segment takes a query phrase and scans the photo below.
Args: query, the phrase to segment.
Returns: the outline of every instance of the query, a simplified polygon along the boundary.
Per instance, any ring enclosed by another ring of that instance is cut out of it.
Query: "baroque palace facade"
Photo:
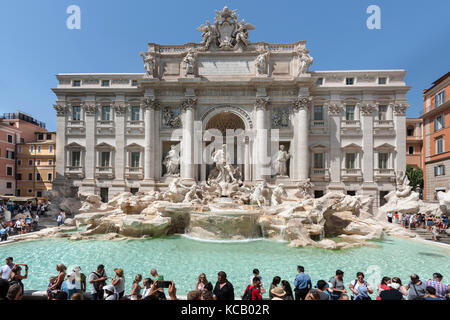
[[[207,22],[198,29],[202,34],[202,42],[182,45],[162,45],[150,43],[147,52],[141,53],[145,70],[144,74],[57,74],[58,86],[53,90],[57,97],[55,108],[57,113],[56,172],[55,186],[70,185],[78,190],[99,194],[105,200],[119,192],[132,191],[164,190],[173,179],[179,176],[186,185],[196,182],[205,183],[214,168],[210,162],[211,140],[217,143],[219,134],[232,129],[236,137],[226,140],[231,164],[239,170],[243,183],[248,186],[262,180],[276,184],[283,183],[290,193],[300,181],[311,180],[316,197],[333,190],[350,194],[373,195],[378,206],[385,194],[395,188],[395,172],[406,170],[406,94],[410,88],[404,83],[405,70],[308,71],[313,61],[304,41],[286,44],[273,44],[249,41],[249,32],[255,28],[237,17],[236,11],[225,8],[217,13],[214,24]]]

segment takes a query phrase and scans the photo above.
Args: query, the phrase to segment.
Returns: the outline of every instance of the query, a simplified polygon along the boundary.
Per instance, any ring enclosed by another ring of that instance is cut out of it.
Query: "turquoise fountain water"
[[[366,278],[374,287],[382,276],[398,276],[406,283],[410,273],[417,273],[423,279],[429,279],[434,271],[444,274],[444,280],[450,279],[450,249],[408,240],[392,238],[374,242],[377,246],[342,250],[328,250],[313,248],[289,248],[286,243],[264,240],[241,242],[208,242],[192,240],[181,236],[168,237],[170,238],[121,241],[81,241],[77,242],[60,239],[51,239],[0,246],[0,257],[14,256],[16,262],[27,262],[30,267],[29,279],[23,281],[26,289],[45,290],[50,276],[56,275],[55,265],[62,262],[67,266],[81,266],[82,271],[87,275],[100,263],[106,266],[107,275],[112,277],[114,268],[124,268],[126,283],[126,292],[130,292],[134,275],[139,273],[148,278],[150,268],[155,268],[168,280],[175,280],[179,294],[185,294],[195,288],[196,278],[201,272],[206,272],[209,281],[215,283],[218,271],[224,270],[235,287],[235,294],[241,296],[248,282],[253,268],[259,268],[263,277],[263,284],[267,289],[273,277],[278,275],[292,283],[296,273],[296,265],[304,265],[307,272],[315,282],[320,279],[329,280],[337,268],[345,271],[344,279],[347,287],[350,281],[354,279],[357,271],[366,272]]]

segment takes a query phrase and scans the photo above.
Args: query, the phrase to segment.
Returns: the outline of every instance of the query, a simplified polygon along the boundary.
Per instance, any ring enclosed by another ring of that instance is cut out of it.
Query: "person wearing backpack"
[[[340,296],[347,293],[347,291],[345,288],[343,279],[344,273],[342,270],[337,270],[334,276],[330,279],[329,284],[330,282],[331,296],[332,300],[339,300]]]
[[[107,277],[104,269],[104,265],[99,265],[96,271],[92,272],[89,276],[89,281],[92,285],[91,294],[91,299],[94,300],[103,300],[104,289],[103,289],[106,284]]]
[[[259,277],[254,277],[251,285],[248,285],[242,297],[242,300],[262,300],[262,296],[260,290],[261,285],[261,281]]]

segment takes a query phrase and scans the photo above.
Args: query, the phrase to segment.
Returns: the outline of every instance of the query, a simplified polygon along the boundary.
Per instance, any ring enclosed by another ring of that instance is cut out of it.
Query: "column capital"
[[[301,96],[303,97],[298,97],[296,100],[292,101],[292,106],[294,111],[296,111],[303,110],[303,109],[307,110],[310,108],[312,101],[312,97],[310,96]]]
[[[256,110],[262,110],[267,111],[269,104],[270,106],[271,101],[269,97],[257,97],[256,99],[255,106]]]
[[[157,101],[155,97],[145,97],[141,99],[141,106],[145,109],[151,109],[155,110],[159,108],[159,102]]]
[[[189,97],[185,99],[181,102],[181,109],[184,111],[186,111],[190,109],[194,109],[196,107],[198,100],[196,97]]]
[[[360,111],[363,116],[370,116],[374,114],[378,109],[378,107],[376,104],[368,103],[361,103],[357,104],[360,106]]]
[[[58,117],[59,116],[65,116],[67,114],[68,110],[68,106],[64,103],[60,104],[56,104],[53,106],[56,111]]]
[[[406,116],[406,111],[409,106],[408,104],[400,103],[394,103],[390,104],[394,111],[394,115],[397,116]]]
[[[338,103],[326,103],[325,106],[327,109],[329,114],[333,116],[339,116],[343,112],[344,108],[342,104]]]
[[[83,108],[87,116],[88,115],[95,115],[100,107],[101,107],[101,105],[97,103],[93,102],[86,102],[82,104],[82,108]]]
[[[124,102],[116,102],[114,106],[114,110],[116,115],[121,116],[125,115],[127,106]]]

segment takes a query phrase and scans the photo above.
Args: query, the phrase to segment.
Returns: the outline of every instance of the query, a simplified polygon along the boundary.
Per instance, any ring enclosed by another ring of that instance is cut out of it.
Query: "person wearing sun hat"
[[[284,300],[286,293],[284,289],[280,287],[274,287],[270,292],[273,296],[274,297],[270,300]]]
[[[115,289],[119,296],[119,298],[122,298],[124,294],[125,290],[125,282],[123,269],[119,268],[115,268],[117,269],[114,269],[115,275],[113,279],[112,280],[111,285],[113,285]]]

